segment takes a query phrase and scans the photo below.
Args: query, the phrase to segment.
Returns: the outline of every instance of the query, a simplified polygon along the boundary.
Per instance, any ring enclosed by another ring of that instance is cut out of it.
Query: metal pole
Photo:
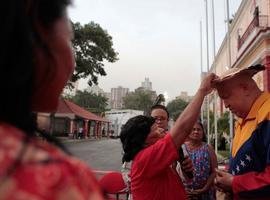
[[[208,2],[209,1],[205,0],[206,17],[206,37],[207,53],[207,73],[209,73],[209,50],[208,33]],[[209,102],[209,96],[208,94],[206,99],[207,101],[207,141],[209,145],[210,143],[210,119]]]
[[[216,155],[218,151],[218,141],[217,124],[217,96],[215,92],[214,94],[214,125],[215,141],[215,151]],[[213,61],[214,73],[216,73],[217,72],[215,62],[216,51],[215,50],[215,21],[214,4],[214,0],[212,0],[212,23],[213,39]]]
[[[200,76],[202,82],[203,68],[203,62],[202,47],[202,21],[200,21],[200,58],[201,64],[200,62],[201,67]],[[204,122],[204,118],[203,113],[204,115],[204,109],[205,105],[204,102],[201,108],[201,119],[202,123]]]
[[[226,0],[227,16],[227,41],[228,57],[228,68],[231,68],[231,54],[230,37],[230,19],[229,15],[230,17],[229,8],[229,0]],[[229,119],[230,135],[230,150],[232,145],[233,131],[233,115],[231,111],[229,113]]]

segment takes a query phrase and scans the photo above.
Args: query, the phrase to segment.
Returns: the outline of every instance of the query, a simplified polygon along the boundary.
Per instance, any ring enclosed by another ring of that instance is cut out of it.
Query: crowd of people
[[[225,193],[227,199],[270,199],[270,94],[259,89],[252,77],[257,72],[264,69],[260,64],[247,70],[234,69],[230,70],[223,76],[208,74],[204,79],[192,100],[178,118],[172,128],[167,130],[169,114],[165,106],[159,105],[152,107],[150,116],[137,116],[129,119],[123,127],[120,137],[123,149],[123,162],[129,162],[131,167],[128,173],[131,198],[135,200],[206,199],[215,199],[215,189]],[[26,1],[10,0],[2,2],[1,11],[2,30],[1,35],[0,65],[1,69],[0,86],[3,96],[0,100],[0,163],[0,199],[6,200],[19,199],[25,200],[34,199],[48,199],[52,200],[69,199],[82,200],[86,199],[101,200],[107,199],[88,165],[70,155],[67,149],[51,136],[39,130],[36,121],[36,112],[52,112],[56,110],[60,93],[73,72],[75,64],[71,44],[73,33],[67,11],[67,7],[71,4],[70,0],[30,0]],[[204,130],[202,125],[198,120],[204,97],[213,91],[217,90],[219,96],[224,102],[225,107],[238,117],[235,128],[235,134],[232,145],[230,165],[228,173],[217,169],[217,159],[212,147],[204,142]],[[38,131],[48,142],[41,141],[36,136]],[[186,155],[179,154],[184,148]],[[192,177],[186,174],[192,172]]]

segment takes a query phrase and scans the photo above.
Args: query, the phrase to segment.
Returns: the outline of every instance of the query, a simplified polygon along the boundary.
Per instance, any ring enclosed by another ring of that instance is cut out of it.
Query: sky
[[[167,94],[169,101],[180,95],[180,91],[186,91],[190,95],[194,95],[200,83],[201,64],[200,35],[200,20],[202,24],[202,67],[203,71],[207,71],[206,57],[206,7],[205,0],[74,0],[74,4],[69,10],[69,14],[72,21],[86,24],[92,21],[101,25],[113,38],[113,48],[119,53],[117,62],[113,63],[105,63],[104,68],[108,76],[99,77],[99,86],[106,92],[110,92],[112,88],[120,86],[127,88],[131,91],[139,87],[146,77],[152,82],[152,89],[158,93]],[[223,40],[226,33],[226,0],[214,0],[215,36],[215,52],[217,52]],[[208,16],[209,56],[210,68],[214,55],[214,51],[212,21],[212,1],[208,0]],[[230,16],[236,12],[242,0],[229,0],[230,10]],[[79,83],[79,89],[85,89],[87,86],[86,80]]]

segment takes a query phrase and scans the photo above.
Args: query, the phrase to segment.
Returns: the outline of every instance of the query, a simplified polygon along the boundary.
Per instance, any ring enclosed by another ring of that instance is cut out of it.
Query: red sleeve
[[[263,193],[267,193],[269,196],[270,190],[270,166],[267,166],[264,171],[260,173],[258,172],[251,172],[241,175],[234,176],[232,184],[233,193],[242,196],[248,197],[257,196],[257,197],[263,195]]]
[[[139,153],[136,157],[138,170],[144,175],[149,177],[154,176],[170,166],[175,159],[176,161],[179,157],[179,155],[175,145],[172,139],[170,134],[168,134],[162,139],[161,139],[154,144],[145,149]]]

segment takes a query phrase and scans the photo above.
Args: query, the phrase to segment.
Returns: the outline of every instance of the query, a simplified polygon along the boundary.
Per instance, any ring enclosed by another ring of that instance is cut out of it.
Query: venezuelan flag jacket
[[[232,187],[234,195],[234,199],[270,199],[270,94],[265,92],[254,102],[254,103],[248,115],[245,119],[239,119],[236,123],[235,132],[235,136],[233,140],[232,153],[229,171],[234,177]]]

